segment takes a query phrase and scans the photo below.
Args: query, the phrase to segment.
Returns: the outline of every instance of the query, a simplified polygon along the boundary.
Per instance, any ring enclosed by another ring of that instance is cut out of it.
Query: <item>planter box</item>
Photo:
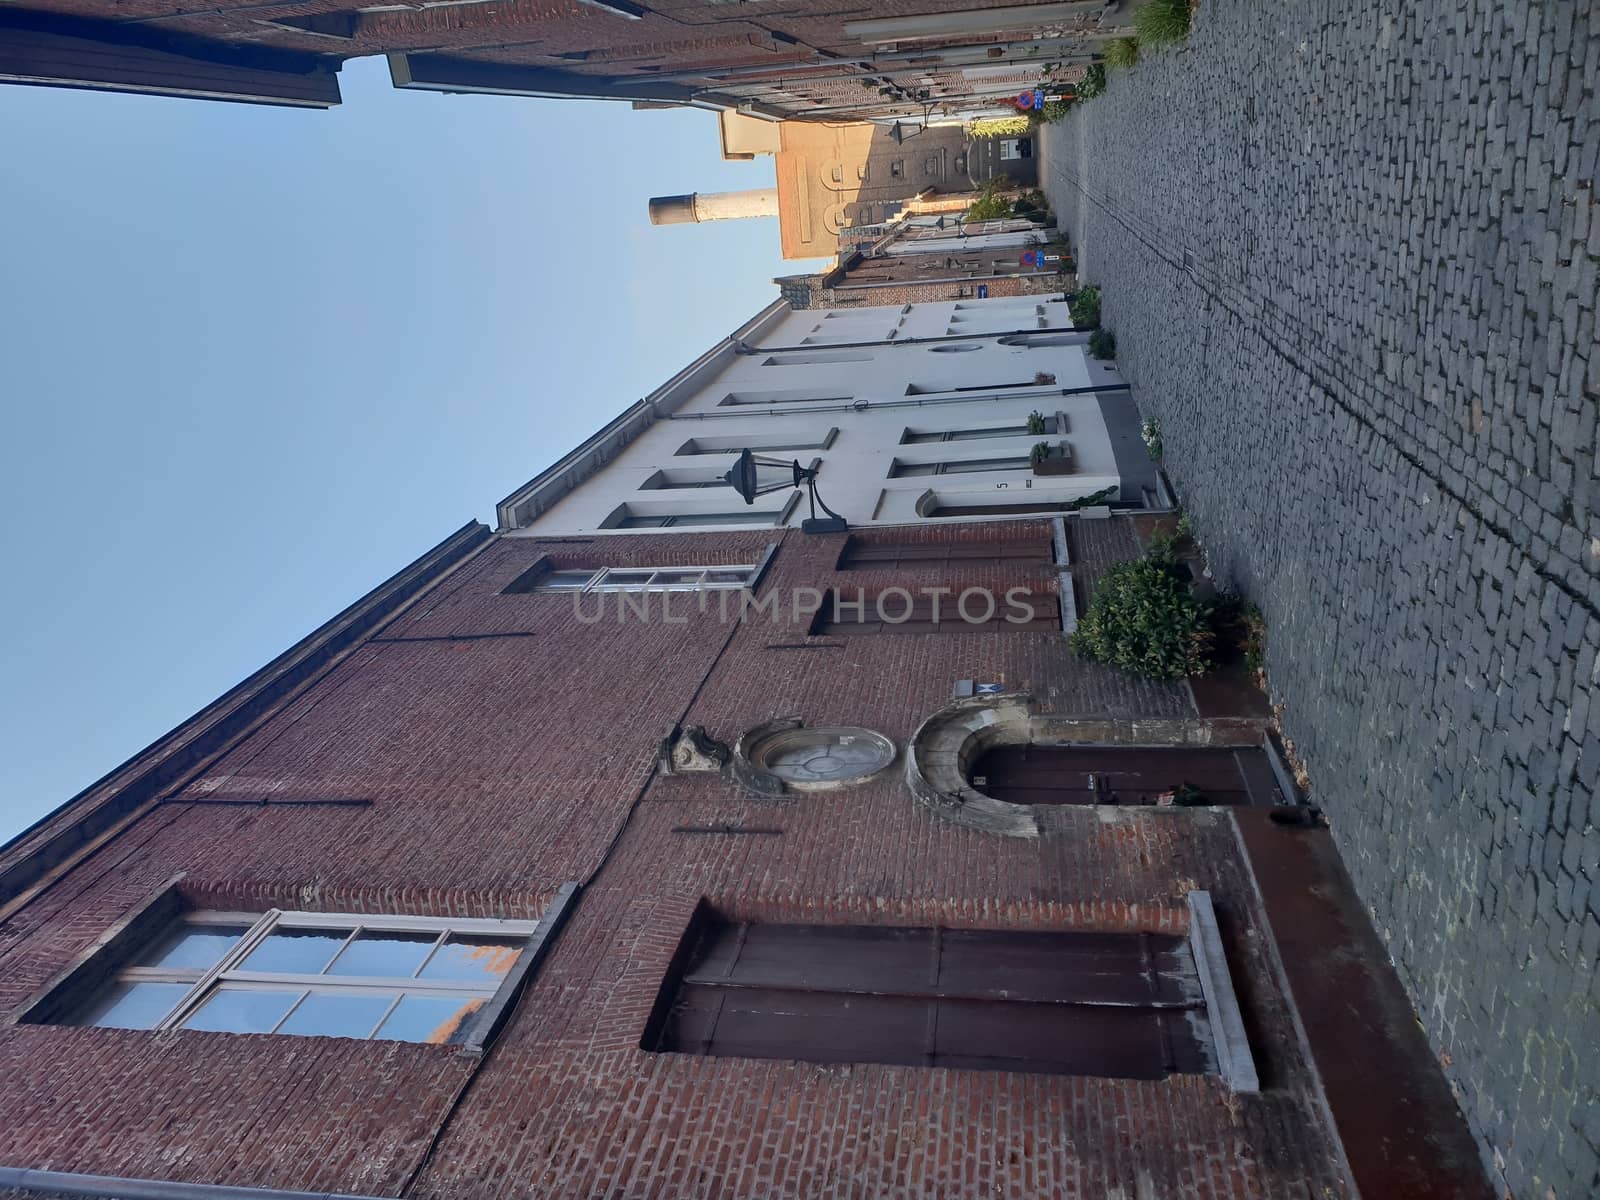
[[[1031,465],[1034,476],[1055,476],[1072,474],[1075,470],[1075,463],[1068,442],[1063,441],[1054,443],[1050,447],[1050,457]],[[1058,432],[1064,432],[1065,418],[1064,414],[1058,416]]]

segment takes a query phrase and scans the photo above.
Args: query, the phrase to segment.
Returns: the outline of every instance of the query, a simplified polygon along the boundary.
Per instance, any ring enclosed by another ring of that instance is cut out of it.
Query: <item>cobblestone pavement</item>
[[[1600,12],[1587,3],[1202,0],[1186,47],[1147,59],[1046,134],[1047,192],[1080,250],[1080,278],[1103,285],[1105,320],[1142,410],[1161,421],[1169,475],[1197,523],[1215,573],[1259,602],[1268,619],[1271,685],[1342,849],[1500,1187],[1515,1197],[1595,1197],[1600,1130],[1600,500],[1595,484],[1600,374],[1595,328],[1600,212],[1594,193],[1600,142]]]

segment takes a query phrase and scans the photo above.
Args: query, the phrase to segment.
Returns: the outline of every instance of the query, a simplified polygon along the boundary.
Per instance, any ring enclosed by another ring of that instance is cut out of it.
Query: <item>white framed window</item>
[[[471,920],[269,910],[263,913],[189,911],[114,972],[67,1023],[85,1026],[153,1030],[176,1029],[461,1044],[472,1034],[476,1015],[506,986],[540,922],[490,919]]]
[[[737,565],[624,568],[605,567],[594,570],[554,570],[540,580],[533,590],[600,592],[651,590],[690,591],[704,589],[735,589],[754,586],[760,572],[760,564]]]
[[[1003,457],[935,462],[910,462],[897,459],[892,461],[889,473],[889,478],[968,473],[979,473],[1026,470],[1030,465],[1029,455]]]

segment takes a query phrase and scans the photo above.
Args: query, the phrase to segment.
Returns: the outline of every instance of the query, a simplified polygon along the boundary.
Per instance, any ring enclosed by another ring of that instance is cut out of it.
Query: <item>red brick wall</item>
[[[530,915],[565,880],[589,881],[570,923],[487,1060],[469,1060],[446,1048],[179,1032],[167,1035],[40,1026],[0,1027],[0,1163],[120,1174],[393,1194],[440,1140],[415,1189],[421,1196],[1107,1195],[1114,1186],[1168,1196],[1339,1195],[1341,1186],[1283,999],[1259,951],[1263,934],[1226,815],[1153,809],[1107,824],[1092,812],[1054,813],[1039,841],[998,839],[959,828],[914,805],[895,768],[867,786],[774,801],[742,796],[716,777],[654,774],[657,741],[680,719],[727,739],[776,716],[868,726],[902,742],[962,678],[1005,680],[1062,714],[1189,715],[1186,688],[1137,682],[1076,659],[1058,635],[1030,633],[810,637],[787,613],[775,623],[581,624],[569,596],[497,593],[543,554],[594,565],[756,561],[769,541],[782,540],[765,587],[1050,586],[1049,564],[965,568],[958,577],[900,569],[835,572],[843,538],[771,531],[550,540],[503,538],[229,753],[182,796],[268,795],[372,800],[362,808],[162,806],[0,926],[0,1012],[11,1013],[103,931],[177,873],[197,902],[465,915]],[[1153,1083],[861,1065],[846,1067],[646,1054],[637,1045],[667,964],[699,899],[786,919],[1114,928],[1181,928],[1184,890],[1210,888],[1223,917],[1267,1091],[1234,1098],[1216,1079],[1184,1077]],[[969,525],[915,530],[905,536],[987,540],[1041,527]],[[674,827],[732,824],[781,828],[779,836],[674,834]]]

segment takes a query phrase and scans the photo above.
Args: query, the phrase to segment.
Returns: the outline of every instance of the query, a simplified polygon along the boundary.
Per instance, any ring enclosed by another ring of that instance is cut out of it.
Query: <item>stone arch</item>
[[[1035,712],[1031,695],[1018,692],[955,700],[928,717],[915,732],[906,750],[906,781],[915,799],[941,816],[967,827],[1003,836],[1038,837],[1038,824],[1029,806],[997,800],[978,791],[969,781],[970,768],[985,751],[997,746],[1024,744],[1177,747],[1260,747],[1266,723],[1258,718],[1149,718],[1073,717]]]

